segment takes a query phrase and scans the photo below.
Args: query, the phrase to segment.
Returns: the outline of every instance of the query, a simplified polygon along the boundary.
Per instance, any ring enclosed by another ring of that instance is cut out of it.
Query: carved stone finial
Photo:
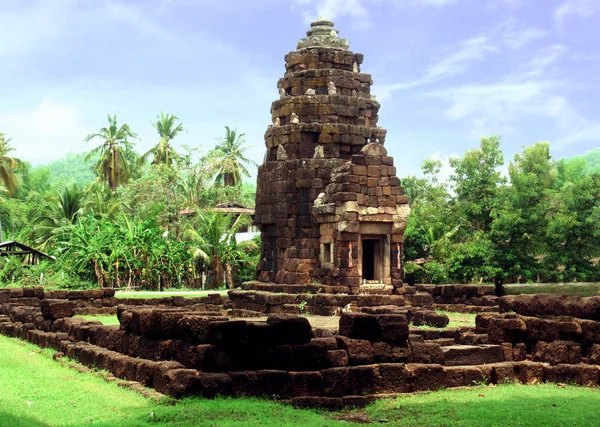
[[[278,117],[274,120],[273,125],[275,127],[279,127],[280,125],[280,118]]]
[[[286,96],[286,94],[285,89],[281,88],[279,88],[280,99],[281,98],[285,98]]]
[[[293,112],[290,117],[290,123],[293,124],[299,124],[299,118],[297,114]]]
[[[313,158],[317,159],[320,158],[324,158],[324,148],[322,145],[318,145],[315,149],[315,151],[313,157]]]
[[[333,28],[335,22],[323,18],[319,18],[311,23],[311,27],[307,32],[307,37],[300,39],[297,45],[297,50],[321,47],[345,50],[349,49],[349,44],[348,40],[339,37],[338,31]]]
[[[316,95],[316,90],[311,88],[310,88],[306,90],[305,95],[311,97]]]
[[[353,64],[353,71],[354,73],[358,73],[359,72],[359,68],[357,63],[355,61]]]
[[[354,88],[352,91],[352,96],[357,96],[357,92]]]
[[[335,82],[329,82],[328,87],[328,95],[336,95],[337,91],[336,87],[334,83]]]

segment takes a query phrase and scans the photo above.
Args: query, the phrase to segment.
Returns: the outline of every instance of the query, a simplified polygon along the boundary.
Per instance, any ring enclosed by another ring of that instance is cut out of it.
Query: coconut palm
[[[108,115],[109,126],[101,128],[99,132],[90,134],[85,139],[85,143],[97,138],[102,140],[102,144],[90,151],[83,160],[88,160],[93,154],[99,154],[99,158],[97,162],[94,166],[94,170],[101,180],[107,184],[112,191],[116,191],[119,185],[125,184],[131,176],[131,155],[133,143],[129,139],[137,138],[137,134],[133,133],[128,124],[124,124],[118,128],[116,114],[113,116]]]
[[[227,186],[235,186],[241,184],[243,176],[251,176],[245,165],[252,165],[257,166],[256,162],[249,159],[244,156],[244,152],[247,148],[244,133],[237,133],[237,129],[231,129],[225,125],[226,132],[224,137],[219,137],[217,146],[207,154],[206,159],[208,166],[209,173],[215,176],[215,182]]]
[[[79,217],[83,214],[86,194],[86,191],[74,184],[62,186],[51,199],[45,212],[40,216],[35,219],[35,225],[31,232],[30,236],[36,243],[40,249],[45,249],[56,241],[56,236],[64,232],[65,228],[77,223]]]
[[[14,172],[17,169],[21,166],[22,162],[21,160],[7,155],[7,153],[14,150],[9,144],[11,140],[10,138],[6,138],[4,133],[0,132],[0,179],[10,194],[13,194],[16,189],[18,182],[18,180]]]
[[[171,166],[179,160],[180,156],[171,145],[171,141],[177,136],[177,134],[184,130],[182,122],[176,125],[175,121],[179,120],[177,116],[170,114],[166,114],[161,111],[160,116],[157,116],[157,121],[153,125],[156,129],[160,138],[159,142],[147,152],[139,158],[141,162],[145,162],[151,153],[153,156],[152,164],[164,164]]]
[[[198,214],[198,229],[190,227],[184,232],[184,238],[192,243],[191,254],[198,264],[203,264],[214,279],[210,285],[214,288],[221,288],[223,281],[223,276],[227,276],[227,285],[232,288],[231,272],[240,257],[235,235],[242,227],[248,225],[250,221],[249,216],[241,215],[234,219],[231,214],[226,215],[220,212],[203,211]]]

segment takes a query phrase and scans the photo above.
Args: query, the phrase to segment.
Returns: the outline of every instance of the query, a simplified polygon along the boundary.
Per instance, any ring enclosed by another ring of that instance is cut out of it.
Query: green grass
[[[371,422],[394,426],[558,426],[567,425],[583,426],[596,425],[600,394],[599,390],[571,386],[561,387],[550,384],[534,386],[509,385],[442,391],[403,396],[395,399],[379,401],[361,410],[351,410],[332,413],[313,410],[299,410],[270,400],[248,399],[225,399],[205,400],[197,398],[183,399],[174,405],[160,404],[133,391],[119,387],[113,382],[109,383],[90,373],[81,373],[52,361],[50,350],[44,350],[19,340],[0,336],[0,426],[80,426],[84,425],[119,426],[167,425],[172,426],[311,426],[352,425],[356,422]]]
[[[376,402],[362,411],[353,411],[358,415],[367,415],[369,420],[389,420],[387,425],[406,426],[572,426],[583,426],[598,425],[598,405],[600,405],[600,392],[596,389],[588,389],[574,386],[560,387],[554,384],[545,384],[530,386],[508,384],[495,387],[479,387],[456,390],[449,389],[431,393],[404,396],[394,399]]]
[[[319,426],[342,423],[332,422],[327,415],[308,410],[297,410],[274,401],[254,399],[224,399],[206,400],[194,398],[181,400],[174,406],[158,404],[133,391],[119,387],[89,373],[81,373],[53,361],[50,357],[51,352],[18,340],[0,336],[0,376],[2,383],[0,390],[0,426],[79,426],[83,425],[118,426],[165,425],[174,426],[259,426],[263,427],[284,425],[297,426]]]
[[[83,318],[91,321],[99,321],[104,325],[110,326],[111,325],[120,325],[120,323],[116,315],[78,315],[74,317],[78,317]]]
[[[449,319],[448,325],[444,328],[437,328],[425,325],[421,326],[413,326],[420,329],[442,330],[448,328],[467,327],[475,327],[475,321],[476,313],[464,313],[454,312],[440,311],[436,311],[437,313],[446,315]]]
[[[600,295],[600,283],[567,283],[545,284],[513,284],[505,285],[504,288],[505,293],[509,295],[524,294],[549,293],[563,294],[585,296],[583,297]]]
[[[218,293],[223,295],[227,293],[227,290],[214,290],[194,291],[182,290],[180,291],[165,291],[161,292],[157,291],[117,291],[114,297],[121,298],[158,298],[175,296],[192,297],[198,297],[205,296],[211,293]]]

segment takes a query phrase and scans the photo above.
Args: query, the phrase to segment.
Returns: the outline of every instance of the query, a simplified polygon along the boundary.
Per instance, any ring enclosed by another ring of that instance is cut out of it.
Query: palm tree
[[[72,226],[77,223],[80,216],[83,215],[86,192],[74,184],[64,186],[57,191],[55,196],[50,201],[51,203],[47,205],[46,212],[35,219],[35,225],[31,232],[30,236],[38,245],[39,249],[45,249],[56,241],[56,235],[64,233],[66,227]]]
[[[223,276],[227,275],[227,285],[232,288],[233,284],[231,273],[241,255],[237,253],[240,251],[234,235],[244,226],[249,224],[250,220],[247,215],[240,215],[234,220],[231,214],[226,215],[220,212],[203,211],[198,214],[198,230],[190,227],[184,232],[184,238],[192,243],[191,254],[196,261],[206,267],[210,276],[215,277],[210,287],[221,288],[223,281]]]
[[[100,157],[94,167],[95,172],[100,178],[104,182],[109,186],[112,191],[116,191],[119,185],[126,184],[131,175],[130,161],[133,143],[128,139],[137,138],[137,134],[133,133],[127,123],[118,128],[116,114],[113,116],[108,115],[109,126],[101,128],[99,132],[90,134],[85,138],[85,142],[98,138],[102,140],[102,144],[90,151],[83,160],[87,161],[94,154],[98,153]]]
[[[14,170],[18,169],[22,164],[22,160],[7,155],[7,153],[14,150],[9,144],[11,140],[10,138],[6,138],[4,133],[0,132],[0,179],[10,194],[13,194],[16,189],[18,182],[16,175],[14,174]]]
[[[84,207],[85,211],[92,213],[96,219],[104,218],[110,221],[114,219],[115,215],[121,207],[121,202],[122,198],[114,193],[108,192],[106,191],[106,187],[102,184],[98,182],[94,182],[88,186],[86,190],[87,195]]]
[[[166,114],[161,111],[160,116],[157,116],[157,121],[153,125],[156,129],[160,137],[159,142],[147,152],[139,158],[141,162],[145,162],[151,153],[153,156],[152,164],[165,164],[172,167],[174,161],[178,161],[180,157],[179,155],[170,144],[171,140],[175,138],[179,132],[183,131],[183,124],[179,123],[176,127],[175,121],[179,120],[177,116],[170,114]]]
[[[249,147],[246,147],[245,134],[242,133],[238,134],[236,129],[231,130],[228,126],[224,126],[226,130],[225,137],[218,137],[219,144],[206,155],[210,174],[215,175],[215,182],[227,186],[235,186],[241,183],[243,176],[251,176],[245,165],[251,165],[258,166],[256,162],[244,157],[243,153]]]

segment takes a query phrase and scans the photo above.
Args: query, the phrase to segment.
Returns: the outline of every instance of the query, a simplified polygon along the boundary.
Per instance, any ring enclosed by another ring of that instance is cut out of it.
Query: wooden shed
[[[0,244],[0,256],[17,256],[22,258],[23,264],[31,265],[35,265],[39,264],[40,260],[46,258],[52,260],[56,260],[56,258],[19,242],[15,241],[7,241]]]

